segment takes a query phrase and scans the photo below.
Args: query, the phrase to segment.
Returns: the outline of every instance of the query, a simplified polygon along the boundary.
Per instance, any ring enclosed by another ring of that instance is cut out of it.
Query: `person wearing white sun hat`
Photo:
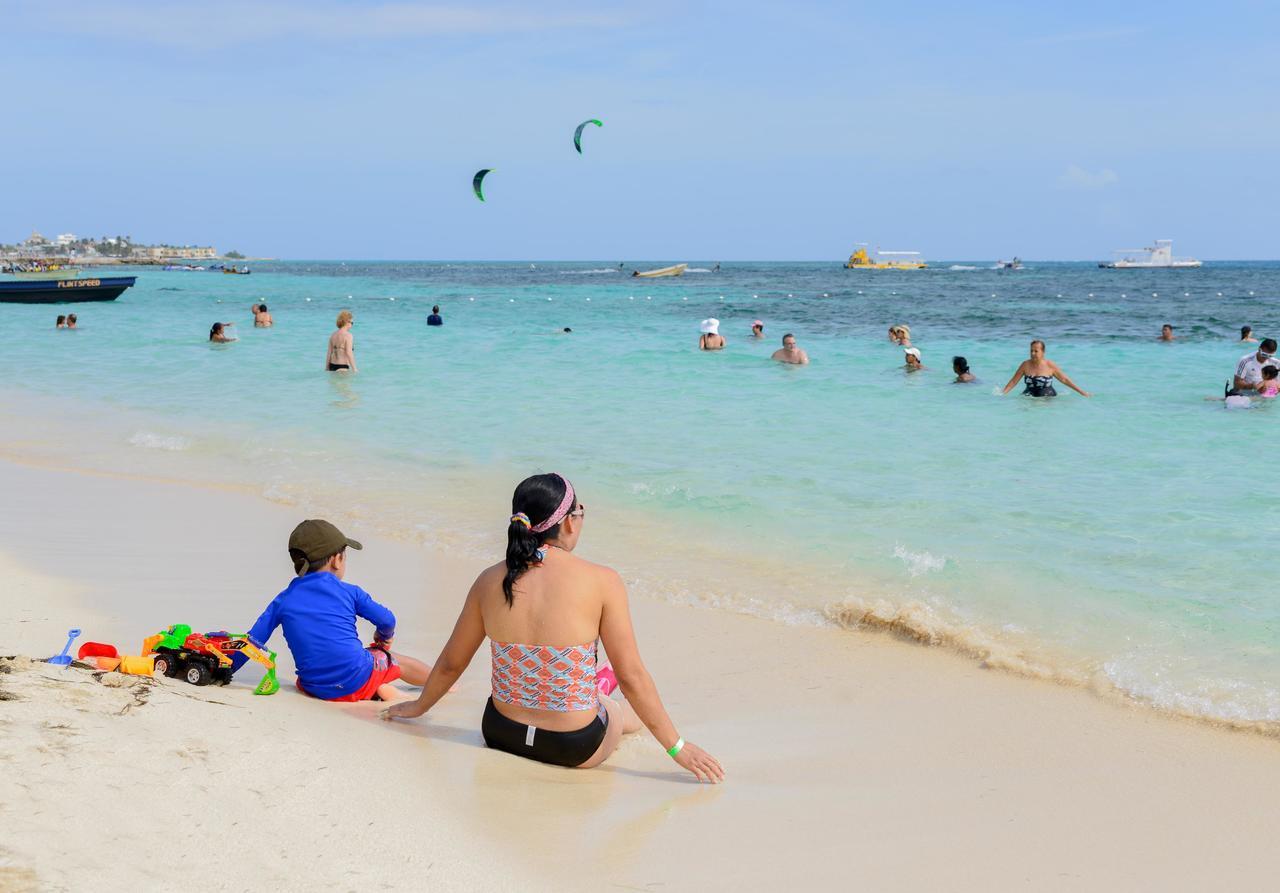
[[[700,328],[701,333],[699,341],[699,349],[705,351],[723,350],[727,343],[725,338],[719,334],[719,320],[714,318],[703,319]]]

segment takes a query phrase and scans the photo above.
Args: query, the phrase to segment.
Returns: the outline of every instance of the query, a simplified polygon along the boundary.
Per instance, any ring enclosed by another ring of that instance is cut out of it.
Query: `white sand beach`
[[[61,668],[30,661],[59,651],[69,626],[135,654],[143,637],[179,621],[199,629],[246,628],[290,576],[284,543],[299,513],[241,491],[0,462],[0,485],[9,508],[0,519],[0,657],[0,705],[0,890],[157,889],[158,878],[179,874],[201,889],[706,890],[794,888],[933,890],[1191,890],[1271,887],[1280,864],[1272,837],[1280,819],[1280,742],[1259,735],[1226,731],[1098,698],[1088,692],[982,669],[964,658],[875,634],[785,626],[760,619],[633,600],[640,646],[679,729],[721,759],[728,779],[719,787],[700,786],[675,766],[646,734],[628,739],[601,770],[563,770],[486,750],[478,726],[488,686],[488,659],[483,650],[459,686],[423,721],[390,725],[377,720],[377,704],[327,705],[298,694],[282,639],[281,692],[268,698],[251,694],[261,670],[250,664],[227,689]],[[398,613],[398,649],[434,660],[478,563],[362,532],[357,521],[333,518],[366,544],[351,560],[348,577]],[[590,531],[579,548],[590,558]]]

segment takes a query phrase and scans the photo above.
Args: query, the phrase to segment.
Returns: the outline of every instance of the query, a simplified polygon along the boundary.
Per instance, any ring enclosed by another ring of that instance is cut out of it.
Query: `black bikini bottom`
[[[487,701],[482,721],[482,733],[488,747],[515,755],[554,765],[577,768],[593,756],[604,739],[608,722],[599,715],[584,728],[567,732],[548,731],[509,719],[498,712],[491,698]]]
[[[1029,386],[1024,389],[1023,395],[1035,397],[1048,397],[1057,396],[1057,392],[1052,385],[1040,386]]]
[[[348,364],[340,364],[328,363],[328,371],[332,372],[340,370],[346,370],[350,368]]]

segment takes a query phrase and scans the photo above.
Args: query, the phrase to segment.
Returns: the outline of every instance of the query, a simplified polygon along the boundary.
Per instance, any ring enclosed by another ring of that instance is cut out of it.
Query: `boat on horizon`
[[[874,260],[868,253],[866,243],[859,243],[844,265],[844,269],[901,270],[912,270],[923,269],[927,267],[919,251],[882,250],[877,247]]]
[[[632,276],[642,278],[678,277],[683,275],[688,267],[688,263],[681,263],[672,266],[646,271],[633,271]]]
[[[1015,256],[1010,261],[998,260],[997,263],[997,269],[1004,270],[1019,270],[1023,269],[1023,265],[1019,257]]]
[[[33,278],[0,276],[0,303],[45,304],[95,302],[114,300],[137,281],[135,276],[128,276],[97,278],[55,277],[51,275],[43,278]]]
[[[1198,268],[1204,264],[1201,260],[1190,258],[1175,258],[1172,253],[1172,240],[1156,240],[1153,246],[1135,249],[1119,249],[1114,252],[1117,256],[1113,261],[1097,263],[1099,268],[1109,269]],[[1142,252],[1146,252],[1146,258],[1141,257]]]

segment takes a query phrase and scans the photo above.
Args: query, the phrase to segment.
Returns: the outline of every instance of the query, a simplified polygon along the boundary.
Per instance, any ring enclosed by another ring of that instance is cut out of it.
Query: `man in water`
[[[432,307],[432,313],[428,316],[427,323],[428,326],[443,326],[443,320],[440,314],[440,309],[438,305]]]
[[[1280,362],[1276,361],[1277,341],[1268,337],[1260,343],[1256,353],[1250,353],[1241,358],[1235,372],[1231,394],[1236,393],[1246,395],[1257,390],[1262,380],[1262,367],[1267,366],[1280,366]]]
[[[782,342],[783,347],[773,353],[771,358],[776,361],[788,364],[801,365],[808,365],[809,359],[806,352],[798,348],[794,334],[788,333],[783,336]]]
[[[908,373],[921,371],[925,368],[922,363],[922,356],[920,350],[914,347],[904,348],[905,368]]]
[[[66,321],[66,328],[71,329],[75,329],[77,322],[77,318],[76,314],[68,314]]]
[[[1168,324],[1164,324],[1161,329],[1161,333],[1158,340],[1168,342],[1175,340],[1175,337],[1173,333],[1173,327]]]
[[[254,323],[255,327],[271,327],[273,324],[273,319],[265,303],[255,304],[251,307],[254,317]]]

